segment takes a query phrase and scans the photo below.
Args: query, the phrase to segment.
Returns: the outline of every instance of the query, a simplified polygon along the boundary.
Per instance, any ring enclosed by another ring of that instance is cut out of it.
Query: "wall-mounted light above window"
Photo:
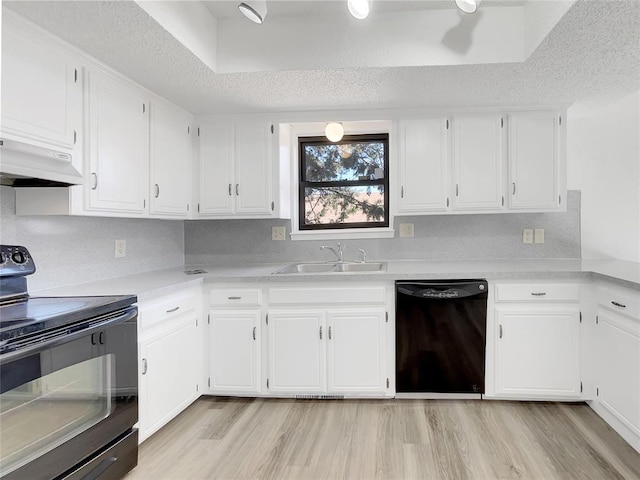
[[[331,122],[326,125],[325,130],[325,135],[328,140],[332,142],[338,142],[343,138],[344,134],[344,129],[342,123],[335,122]]]
[[[249,19],[254,22],[258,24],[262,24],[267,14],[267,7],[266,0],[248,0],[238,4],[238,9]]]
[[[466,13],[472,13],[476,12],[477,8],[481,1],[482,0],[455,0],[456,6],[462,11]]]

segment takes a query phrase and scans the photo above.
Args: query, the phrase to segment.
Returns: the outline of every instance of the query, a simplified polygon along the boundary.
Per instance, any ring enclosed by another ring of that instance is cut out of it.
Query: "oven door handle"
[[[34,339],[33,343],[28,343],[13,351],[0,355],[0,365],[8,363],[24,357],[36,354],[46,350],[78,339],[85,336],[89,336],[98,331],[110,326],[128,321],[137,317],[137,307],[130,307],[123,312],[115,316],[111,315],[104,318],[104,320],[81,329],[67,334],[68,329],[58,331],[56,335],[48,339]]]

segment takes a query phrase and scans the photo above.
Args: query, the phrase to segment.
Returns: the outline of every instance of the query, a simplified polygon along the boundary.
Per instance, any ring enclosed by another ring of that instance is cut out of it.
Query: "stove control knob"
[[[27,258],[24,253],[20,251],[17,251],[12,254],[11,258],[13,262],[19,265],[26,263],[27,259]]]

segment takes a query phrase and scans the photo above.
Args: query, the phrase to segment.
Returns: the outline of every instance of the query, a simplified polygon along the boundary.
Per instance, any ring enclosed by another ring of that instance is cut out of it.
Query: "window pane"
[[[378,223],[386,221],[386,215],[384,203],[384,186],[379,185],[371,186],[334,187],[314,188],[305,188],[304,194],[305,198],[304,225],[338,224],[345,223]]]
[[[312,144],[303,144],[303,161],[306,182],[345,181],[381,179],[385,177],[384,166],[384,153],[385,145],[381,142],[352,142],[348,143],[314,145]]]

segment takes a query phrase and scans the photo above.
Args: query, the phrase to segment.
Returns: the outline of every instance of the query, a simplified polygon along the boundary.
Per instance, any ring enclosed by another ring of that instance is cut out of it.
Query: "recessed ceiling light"
[[[258,24],[262,24],[267,14],[267,9],[266,0],[252,0],[239,3],[238,8],[247,18],[254,22]]]
[[[368,16],[369,12],[369,0],[348,0],[347,2],[349,11],[354,18],[358,19],[364,19]]]
[[[466,13],[475,13],[481,0],[455,0],[456,6],[462,11]]]

